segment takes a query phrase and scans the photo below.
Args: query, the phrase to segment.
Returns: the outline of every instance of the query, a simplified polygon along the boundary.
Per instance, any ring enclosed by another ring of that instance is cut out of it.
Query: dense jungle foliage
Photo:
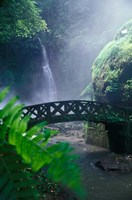
[[[34,72],[35,64],[38,57],[40,53],[40,47],[36,41],[36,35],[41,31],[46,31],[47,27],[46,23],[40,15],[40,10],[36,4],[36,2],[31,0],[25,1],[5,0],[0,1],[0,30],[1,28],[0,35],[0,68],[1,72],[0,77],[0,86],[1,88],[6,86],[11,85],[12,92],[16,93],[23,97],[24,95],[28,96],[27,93],[25,84],[31,81],[30,80],[31,76],[28,76],[28,74]],[[34,88],[34,83],[32,88],[29,83],[29,90]],[[30,92],[29,93],[29,97],[31,97]],[[21,73],[23,70],[23,74]],[[31,83],[32,85],[32,80]],[[39,83],[38,86],[39,88]]]
[[[25,1],[21,0],[19,2],[12,0],[4,0],[0,2],[0,26],[1,30],[0,35],[0,43],[4,42],[6,43],[10,40],[20,38],[24,38],[31,37],[36,34],[36,33],[46,29],[46,22],[39,16],[40,10],[35,6],[35,2],[30,0]]]

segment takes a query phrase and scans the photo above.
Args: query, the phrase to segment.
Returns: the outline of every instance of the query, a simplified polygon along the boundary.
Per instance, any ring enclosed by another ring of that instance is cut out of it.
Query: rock
[[[128,156],[117,155],[113,154],[109,154],[108,156],[101,159],[95,162],[95,166],[99,168],[108,172],[110,171],[114,171],[122,173],[128,173],[132,172],[132,159],[130,155],[130,157]]]
[[[109,102],[116,104],[116,102],[119,106],[119,102],[123,104],[124,106],[124,101],[127,106],[132,106],[132,97],[131,99],[132,93],[132,20],[130,20],[130,21],[123,25],[119,31],[118,31],[114,40],[105,46],[96,59],[92,67],[92,80],[95,99],[96,101],[100,101]],[[88,89],[84,90],[85,96]]]

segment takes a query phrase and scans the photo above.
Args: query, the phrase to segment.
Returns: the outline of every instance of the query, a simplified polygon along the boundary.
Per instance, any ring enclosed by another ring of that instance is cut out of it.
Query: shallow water
[[[111,172],[103,171],[100,169],[94,166],[95,161],[100,159],[109,154],[111,153],[108,150],[90,145],[85,144],[82,139],[76,139],[71,137],[67,137],[61,136],[63,137],[57,137],[62,141],[69,141],[75,148],[75,152],[80,155],[80,158],[78,162],[81,168],[82,174],[82,180],[85,186],[88,193],[86,200],[132,200],[132,173],[125,174],[121,174],[117,172]]]
[[[100,158],[98,157],[103,158],[101,157],[107,154],[102,151],[98,151],[100,152],[91,153],[87,152],[81,155],[80,162],[79,161],[82,170],[83,176],[83,182],[85,185],[88,192],[88,198],[86,199],[93,200],[132,200],[132,174],[120,174],[116,172],[107,172],[97,168],[93,165],[95,159],[99,159]]]

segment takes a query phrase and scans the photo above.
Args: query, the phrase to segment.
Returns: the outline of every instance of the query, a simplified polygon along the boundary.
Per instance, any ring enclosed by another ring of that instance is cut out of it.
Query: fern
[[[33,171],[37,171],[43,167],[48,165],[48,173],[56,182],[60,182],[65,185],[69,186],[82,200],[85,195],[84,189],[80,183],[80,172],[78,166],[74,163],[76,156],[71,153],[73,149],[66,143],[61,143],[50,146],[47,145],[49,138],[57,132],[51,131],[42,127],[46,126],[44,122],[35,126],[28,130],[27,128],[28,126],[29,117],[22,118],[22,111],[23,105],[16,105],[17,97],[15,97],[10,100],[0,112],[0,158],[1,162],[0,171],[1,178],[0,183],[0,188],[1,194],[0,199],[4,200],[11,199],[38,199],[38,195],[32,187],[31,180],[28,174],[23,171],[30,165]],[[8,90],[7,88],[0,93],[0,103],[6,97]],[[41,130],[44,129],[44,131]]]
[[[36,193],[32,187],[32,183],[31,174],[23,171],[26,167],[27,169],[27,165],[23,163],[21,163],[21,157],[15,153],[14,148],[13,149],[10,145],[6,145],[2,148],[1,146],[0,151],[1,152],[3,152],[0,155],[0,164],[1,162],[0,169],[0,177],[1,175],[0,184],[0,199],[4,200],[8,200],[27,199],[37,199],[38,197],[37,190]]]

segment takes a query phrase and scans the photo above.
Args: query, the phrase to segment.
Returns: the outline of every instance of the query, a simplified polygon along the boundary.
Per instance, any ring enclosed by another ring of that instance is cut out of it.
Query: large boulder
[[[132,20],[130,20],[130,21],[123,25],[119,31],[117,33],[114,40],[105,46],[96,59],[92,67],[92,79],[95,98],[95,100],[99,101],[115,103],[116,104],[120,104],[118,103],[128,106],[132,106]]]

